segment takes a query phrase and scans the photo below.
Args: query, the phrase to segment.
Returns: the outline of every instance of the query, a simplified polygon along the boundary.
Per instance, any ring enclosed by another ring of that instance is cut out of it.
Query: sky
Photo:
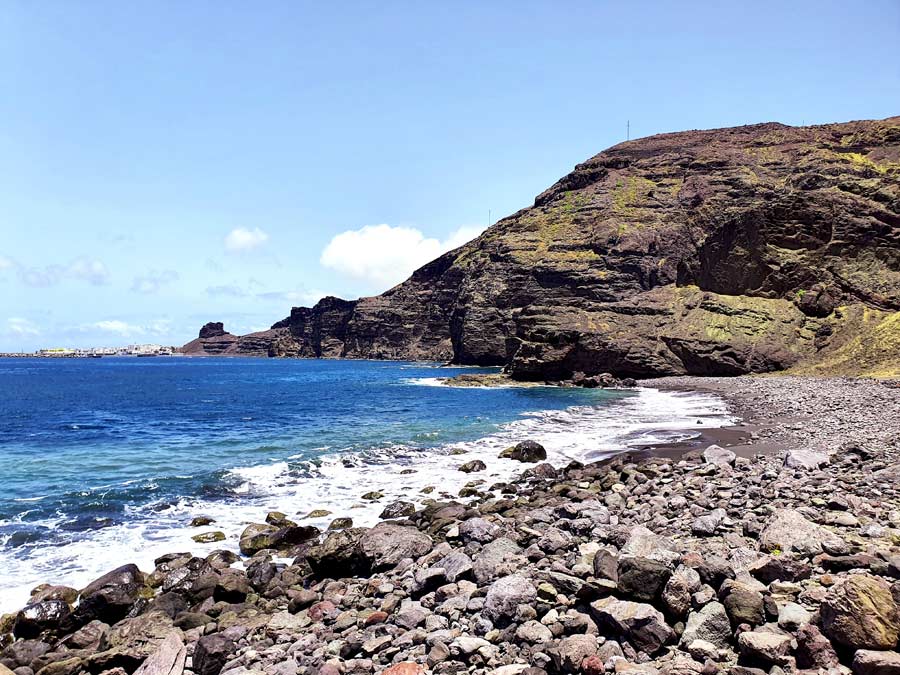
[[[551,2],[302,2],[41,0],[1,0],[0,5],[0,352],[63,346],[112,346],[148,342],[179,345],[194,337],[203,323],[219,319],[234,334],[261,329],[327,294],[350,298],[382,292],[437,255],[476,235],[490,222],[531,204],[535,196],[586,158],[625,139],[628,123],[632,138],[663,132],[773,121],[799,125],[900,115],[900,2]]]

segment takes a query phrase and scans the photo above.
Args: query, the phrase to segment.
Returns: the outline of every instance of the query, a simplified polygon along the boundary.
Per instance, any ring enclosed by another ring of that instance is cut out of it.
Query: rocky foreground
[[[400,516],[370,528],[350,528],[322,533],[271,513],[267,524],[250,525],[240,540],[246,559],[221,550],[201,559],[179,552],[159,558],[155,570],[145,574],[132,565],[120,567],[81,590],[49,585],[36,588],[29,606],[1,620],[0,675],[140,674],[145,675],[351,674],[486,673],[501,675],[560,673],[713,674],[720,671],[742,675],[807,671],[885,675],[900,674],[900,389],[894,382],[768,378],[700,381],[699,385],[722,392],[745,418],[750,443],[734,448],[702,447],[673,458],[654,452],[622,456],[598,464],[555,467],[539,462],[541,447],[528,442],[510,453],[531,465],[514,483],[488,487],[474,480],[459,501],[435,502],[420,510],[406,503],[392,504],[385,515]],[[696,379],[660,381],[663,386],[698,386]]]

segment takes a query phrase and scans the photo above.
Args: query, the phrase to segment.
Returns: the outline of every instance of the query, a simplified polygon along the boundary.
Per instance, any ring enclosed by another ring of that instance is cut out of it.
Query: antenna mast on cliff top
[[[626,140],[630,140],[630,120],[627,120],[626,127]]]

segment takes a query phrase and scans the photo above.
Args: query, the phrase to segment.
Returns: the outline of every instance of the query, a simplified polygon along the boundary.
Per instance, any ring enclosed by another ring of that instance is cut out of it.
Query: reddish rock
[[[310,606],[308,610],[308,616],[314,621],[323,621],[327,619],[334,618],[339,612],[336,606],[330,601],[324,600]]]
[[[383,671],[382,670],[382,675],[420,675],[425,672],[425,668],[420,664],[413,662],[402,662],[393,665]]]
[[[364,625],[368,626],[385,622],[388,618],[388,614],[383,611],[375,611],[366,618],[364,622]]]
[[[584,659],[581,665],[581,670],[584,675],[604,675],[605,671],[603,660],[598,655],[593,655]]]

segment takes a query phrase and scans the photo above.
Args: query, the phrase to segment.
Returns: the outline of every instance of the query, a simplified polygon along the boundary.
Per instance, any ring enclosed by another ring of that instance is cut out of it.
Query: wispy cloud
[[[477,236],[485,228],[476,226],[460,227],[444,240],[426,237],[418,228],[381,224],[365,226],[356,230],[348,230],[333,237],[322,253],[320,260],[322,265],[350,278],[366,282],[377,288],[391,287],[406,279],[414,270],[442,254],[459,246]]]
[[[246,290],[237,285],[220,285],[208,287],[205,289],[208,296],[215,297],[244,297],[249,294]]]
[[[172,323],[170,319],[163,318],[148,321],[144,323],[133,323],[120,319],[107,319],[79,325],[73,331],[84,334],[96,333],[100,334],[113,335],[123,338],[131,338],[152,336],[157,337],[170,335],[172,331]]]
[[[258,248],[266,243],[269,239],[269,235],[258,227],[253,229],[239,228],[234,229],[226,235],[224,240],[225,248],[228,252],[237,253],[250,251]]]
[[[93,331],[116,334],[125,337],[137,334],[143,332],[140,326],[134,325],[121,320],[102,320],[82,327],[84,332]]]
[[[307,305],[312,305],[330,293],[318,290],[311,290],[299,289],[290,291],[274,291],[258,293],[255,295],[258,299],[285,303]]]
[[[57,285],[65,280],[75,280],[84,281],[93,285],[104,285],[110,282],[110,273],[102,261],[82,256],[74,259],[69,264],[51,264],[43,266],[26,266],[11,258],[5,257],[0,258],[0,271],[8,269],[16,271],[21,283],[33,287],[48,287]]]
[[[165,285],[178,280],[179,276],[177,272],[173,270],[166,270],[160,271],[152,270],[146,274],[134,278],[131,290],[143,294],[152,294],[156,293]]]
[[[41,334],[40,328],[34,323],[27,319],[19,317],[12,317],[7,319],[6,326],[6,331],[10,336],[23,338],[28,337],[34,337]]]

